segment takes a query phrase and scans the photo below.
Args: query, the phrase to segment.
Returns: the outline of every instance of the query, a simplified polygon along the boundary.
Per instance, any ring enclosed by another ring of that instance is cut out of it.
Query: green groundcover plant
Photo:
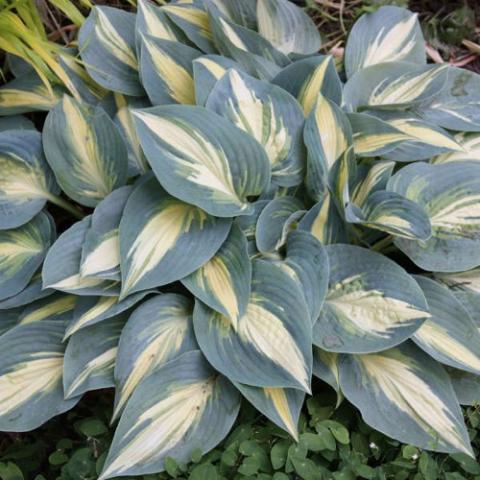
[[[359,19],[349,35],[340,76],[331,57],[317,54],[322,38],[305,12],[286,0],[208,0],[170,3],[161,7],[142,0],[136,14],[105,6],[94,7],[79,31],[78,44],[61,54],[72,89],[48,88],[29,66],[9,58],[15,78],[0,89],[0,331],[0,431],[21,432],[35,429],[54,416],[72,408],[86,391],[115,386],[112,422],[118,422],[100,479],[165,471],[170,456],[180,463],[190,460],[193,452],[208,453],[226,437],[237,417],[242,397],[296,440],[300,411],[315,374],[358,408],[367,424],[392,438],[432,451],[473,453],[459,404],[473,404],[480,398],[480,79],[476,74],[448,66],[427,64],[417,16],[399,7],[384,7]],[[41,132],[21,113],[48,110]],[[48,201],[67,210],[69,216],[49,214]]]

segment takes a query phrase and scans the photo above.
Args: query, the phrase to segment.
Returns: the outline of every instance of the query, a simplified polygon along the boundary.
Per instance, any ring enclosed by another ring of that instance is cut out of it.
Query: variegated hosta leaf
[[[147,474],[164,470],[164,461],[167,456],[175,458],[179,462],[186,462],[190,460],[193,452],[199,450],[204,454],[212,449],[226,436],[237,416],[240,405],[240,396],[229,381],[212,370],[199,351],[191,351],[157,369],[137,386],[125,409],[118,426],[99,480],[120,476]]]
[[[480,101],[480,78],[478,74],[465,69],[450,67],[447,81],[444,89],[440,95],[420,107],[422,116],[427,120],[442,127],[453,130],[471,132],[480,132],[480,115],[479,111]]]
[[[197,47],[205,53],[216,53],[217,51],[213,43],[213,37],[210,25],[209,17],[206,11],[198,7],[198,5],[177,3],[167,5],[161,9],[175,25],[180,28],[187,38]]]
[[[19,227],[30,220],[41,211],[47,200],[53,194],[58,193],[58,189],[52,173],[45,160],[43,153],[40,133],[29,130],[1,131],[0,139],[0,230]]]
[[[60,100],[63,93],[62,89],[58,87],[53,87],[50,91],[36,73],[31,72],[14,79],[6,83],[0,87],[0,115],[10,115],[30,112],[35,111],[49,111]]]
[[[305,230],[317,238],[322,244],[326,245],[336,243],[345,243],[348,239],[345,227],[345,223],[341,217],[337,207],[332,198],[332,196],[327,190],[318,203],[315,204],[303,217],[300,221],[298,227],[299,230]]]
[[[84,329],[72,335],[68,342],[65,354],[63,373],[63,385],[65,398],[71,398],[81,395],[85,392],[114,386],[114,380],[113,376],[120,335],[127,319],[125,315],[120,315],[104,322]]]
[[[336,199],[342,207],[348,200],[348,178],[353,168],[352,146],[353,142],[351,127],[345,114],[337,105],[319,93],[315,105],[306,120],[304,132],[304,140],[308,150],[306,185],[312,198],[319,201],[328,187],[335,192]]]
[[[41,267],[33,276],[24,288],[20,292],[1,301],[0,302],[0,312],[5,310],[23,306],[45,297],[53,293],[53,290],[49,289],[42,289]]]
[[[120,339],[115,369],[115,405],[112,421],[117,418],[126,405],[127,401],[140,383],[150,374],[159,367],[186,352],[198,348],[193,332],[192,315],[193,305],[189,299],[181,295],[169,293],[155,296],[145,302],[134,310],[123,330]]]
[[[464,452],[473,456],[462,414],[448,375],[440,365],[412,343],[407,342],[397,347],[380,353],[361,355],[342,355],[340,362],[340,377],[341,389],[347,399],[360,409],[363,419],[372,427],[400,441],[427,449],[442,452]]]
[[[303,209],[303,205],[301,201],[294,197],[284,196],[286,197],[280,197],[270,201],[262,210],[257,220],[255,236],[258,250],[263,253],[274,252],[284,245],[289,231],[290,223],[289,219],[299,211]]]
[[[23,115],[17,114],[18,115],[13,115],[5,117],[0,117],[0,132],[8,130],[36,130],[34,123],[29,119]]]
[[[86,296],[78,298],[73,315],[66,329],[65,338],[86,327],[96,324],[119,314],[127,310],[143,299],[147,295],[154,292],[151,290],[146,290],[130,295],[121,301],[117,296],[107,296],[103,297],[97,296]]]
[[[280,51],[286,54],[294,53],[305,54],[312,54],[318,51],[321,45],[321,38],[317,26],[303,9],[288,0],[257,0],[257,14],[258,30],[261,35],[268,40]]]
[[[228,217],[251,213],[252,209],[246,197],[258,195],[268,186],[270,175],[270,164],[264,149],[253,138],[218,115],[201,107],[178,105],[168,105],[135,112],[137,128],[144,151],[160,183],[171,194],[180,199],[198,206],[214,216]]]
[[[356,170],[356,176],[353,180],[350,195],[351,201],[360,207],[364,205],[368,197],[375,192],[385,190],[396,163],[390,161],[364,160],[358,164]]]
[[[398,264],[378,253],[360,247],[349,245],[328,245],[326,249],[329,257],[330,271],[329,288],[323,309],[313,331],[314,344],[325,350],[346,353],[364,353],[380,351],[400,343],[410,337],[422,324],[424,320],[430,316],[425,298],[417,283]]]
[[[120,253],[119,228],[121,217],[127,201],[133,189],[133,186],[125,186],[117,189],[105,197],[96,207],[91,217],[91,224],[86,234],[82,249],[80,268],[80,273],[83,278],[91,277],[115,280],[120,280]]]
[[[480,376],[464,371],[451,368],[448,368],[447,371],[459,402],[462,405],[466,405],[477,406],[480,398]]]
[[[252,262],[253,269],[251,298],[244,316],[235,325],[226,317],[212,310],[197,300],[195,306],[193,319],[197,341],[210,363],[219,371],[234,381],[253,386],[266,387],[292,387],[309,392],[311,372],[311,322],[304,298],[296,280],[292,279],[284,269],[270,262],[256,260]],[[263,365],[260,370],[257,365]]]
[[[253,213],[249,215],[244,215],[237,217],[234,221],[235,224],[239,226],[249,242],[251,241],[255,242],[256,227],[258,219],[261,213],[265,207],[269,202],[269,200],[258,200],[252,204],[253,209]]]
[[[381,190],[373,193],[368,197],[361,208],[352,203],[347,206],[346,213],[346,220],[351,223],[360,225],[388,233],[397,237],[420,240],[424,241],[429,239],[432,233],[430,220],[423,207],[413,201],[409,200],[401,195],[387,191]]]
[[[372,115],[364,113],[350,113],[347,115],[352,128],[354,148],[355,154],[360,157],[366,157],[381,156],[389,152],[399,145],[406,141],[412,139],[409,135],[383,120]]]
[[[213,0],[213,2],[223,15],[233,22],[253,30],[257,30],[257,14],[256,10],[257,2],[256,0],[243,0],[241,3],[236,0]]]
[[[331,386],[337,393],[337,404],[341,401],[340,383],[339,366],[339,355],[338,353],[326,351],[314,346],[313,349],[313,374]]]
[[[49,250],[44,262],[42,274],[44,288],[52,288],[77,295],[93,295],[114,296],[119,294],[120,288],[118,282],[104,280],[100,278],[90,277],[82,277],[80,274],[80,265],[82,249],[89,228],[91,223],[91,216],[85,217],[85,219],[74,224],[58,237],[56,241]]]
[[[298,185],[303,180],[304,172],[304,149],[302,139],[304,117],[301,110],[296,101],[291,95],[275,85],[255,79],[243,73],[231,68],[217,83],[211,93],[206,104],[207,108],[225,117],[242,130],[246,132],[264,146],[271,165],[273,183],[286,187]]]
[[[143,36],[141,46],[142,51],[141,58],[141,68],[142,82],[153,105],[159,105],[176,103],[185,104],[195,104],[195,96],[192,61],[202,55],[201,51],[175,41],[159,39],[149,36]]]
[[[232,220],[212,217],[201,209],[172,197],[165,192],[152,174],[148,174],[137,185],[127,202],[120,225],[120,242],[122,285],[122,298],[134,292],[171,283],[184,277],[196,270],[211,258],[221,246],[228,234]]]
[[[454,138],[461,148],[461,150],[454,151],[442,154],[430,160],[430,163],[436,164],[461,161],[480,161],[480,133],[458,133]]]
[[[423,66],[399,61],[375,65],[361,70],[349,79],[345,86],[343,93],[344,102],[347,110],[354,111],[367,108],[374,109],[404,109],[429,100],[436,96],[444,88],[449,68],[445,65],[434,66],[430,65]]]
[[[286,431],[298,442],[298,423],[302,406],[304,402],[305,392],[291,388],[258,387],[250,386],[238,383],[233,383],[236,387],[249,402],[259,411],[279,427]]]
[[[0,336],[12,329],[17,323],[18,314],[20,309],[18,308],[13,308],[9,310],[2,310],[0,317]]]
[[[293,277],[298,281],[305,298],[306,304],[309,311],[312,324],[317,321],[327,293],[329,274],[329,266],[327,253],[321,242],[313,235],[305,231],[297,230],[290,233],[287,237],[285,266],[293,271]]]
[[[53,242],[56,234],[54,221],[48,213],[40,212],[32,220],[18,228],[7,230],[0,230],[0,300],[4,300],[19,293],[28,283],[42,262],[50,246]]]
[[[383,158],[399,161],[404,161],[409,162],[415,160],[421,160],[428,159],[442,152],[459,152],[463,149],[452,136],[448,132],[437,126],[426,122],[418,117],[410,113],[376,112],[377,115],[391,126],[405,134],[405,138],[403,142],[396,144],[394,148],[384,153]]]
[[[417,330],[412,338],[417,345],[438,361],[459,369],[469,371],[476,374],[480,374],[480,332],[464,307],[446,287],[428,278],[416,276],[416,280],[424,292],[432,316],[423,323],[421,327]]]
[[[79,48],[82,59],[89,74],[98,84],[109,90],[135,96],[141,96],[145,93],[139,81],[138,72],[139,67],[135,49],[135,14],[107,6],[95,6],[80,29],[78,38]]]
[[[384,6],[373,13],[363,15],[354,25],[350,32],[345,52],[345,68],[348,79],[357,72],[367,67],[386,62],[393,62],[402,61],[420,64],[426,64],[425,47],[425,42],[418,19],[418,14],[413,13],[406,9],[393,6]]]
[[[403,168],[390,179],[388,189],[397,193],[421,205],[429,216],[432,229],[432,237],[425,242],[396,238],[394,244],[414,262],[425,270],[444,272],[466,270],[480,265],[480,165],[470,162],[458,162],[441,165],[430,165],[422,162],[409,165]]]
[[[228,58],[218,55],[205,55],[198,58],[193,61],[193,73],[195,88],[195,96],[196,104],[204,107],[210,94],[218,80],[220,80],[229,69],[243,70],[240,64]]]
[[[150,168],[142,149],[140,143],[134,124],[134,119],[130,109],[137,108],[144,108],[150,105],[149,99],[136,97],[128,97],[118,93],[114,93],[114,97],[116,108],[116,112],[113,119],[122,136],[127,148],[128,160],[128,164],[127,177],[135,176],[141,174],[146,173]]]
[[[128,164],[128,160],[126,148],[122,138],[113,122],[101,107],[94,108],[65,95],[63,99],[47,116],[43,132],[43,141],[46,157],[55,174],[57,180],[62,189],[72,198],[82,205],[92,207],[114,190],[125,183]]]
[[[305,115],[309,114],[315,105],[319,92],[325,97],[340,106],[342,98],[342,84],[340,80],[331,56],[317,55],[296,61],[283,69],[272,79],[272,83],[278,85],[293,95],[298,101],[302,107]]]
[[[194,296],[213,309],[228,317],[232,323],[236,324],[245,313],[250,297],[251,265],[247,249],[247,241],[245,235],[237,225],[233,224],[228,237],[214,256],[197,270],[188,276],[182,279],[182,283],[191,291]]]
[[[0,337],[0,430],[5,431],[21,432],[35,429],[54,416],[64,412],[74,406],[78,399],[64,400],[63,392],[62,379],[65,346],[62,342],[64,323],[60,321],[46,321],[23,325],[19,325],[11,329]]]
[[[229,21],[211,4],[209,4],[210,24],[212,30],[214,41],[219,51],[225,56],[233,59],[243,66],[246,72],[247,72],[255,77],[269,81],[278,74],[282,67],[287,66],[290,62],[288,57],[277,49],[267,40],[258,33]]]
[[[39,299],[24,307],[18,315],[18,324],[29,324],[44,321],[54,321],[61,323],[65,326],[71,318],[76,304],[77,297],[73,295],[67,294],[60,292],[55,292],[47,297]]]
[[[185,42],[185,37],[182,33],[168,17],[163,8],[160,7],[150,0],[139,0],[137,6],[137,10],[135,30],[137,46],[141,43],[142,37],[149,35],[155,38],[173,41]]]

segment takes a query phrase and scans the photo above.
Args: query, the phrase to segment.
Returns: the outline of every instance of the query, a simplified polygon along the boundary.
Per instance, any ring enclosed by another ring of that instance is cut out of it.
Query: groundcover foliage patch
[[[417,16],[402,8],[384,7],[359,19],[350,33],[340,74],[332,57],[317,54],[322,37],[302,10],[286,0],[172,2],[162,7],[141,0],[136,14],[105,6],[95,7],[80,28],[77,48],[61,52],[73,67],[68,82],[52,88],[28,68],[0,89],[0,272],[0,431],[27,432],[74,406],[86,391],[115,386],[112,421],[119,421],[99,478],[156,473],[173,468],[171,457],[181,464],[214,449],[228,434],[237,417],[242,397],[297,441],[300,411],[316,375],[358,408],[367,424],[390,437],[427,450],[474,455],[460,406],[480,400],[480,81],[478,75],[446,65],[427,65]],[[19,113],[48,110],[41,133]],[[70,216],[51,217],[49,202],[66,209]]]

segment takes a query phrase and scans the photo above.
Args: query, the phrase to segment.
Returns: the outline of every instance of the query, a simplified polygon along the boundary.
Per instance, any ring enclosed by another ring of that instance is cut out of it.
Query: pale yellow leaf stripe
[[[335,162],[348,148],[348,141],[343,130],[339,127],[339,123],[335,112],[331,104],[324,96],[319,93],[314,112],[315,118],[315,124],[325,158],[325,162],[328,168],[331,168]]]
[[[114,459],[102,473],[99,480],[109,477],[120,475],[133,465],[141,465],[147,462],[154,462],[164,456],[167,452],[180,443],[187,433],[193,429],[201,418],[209,401],[212,396],[215,384],[213,378],[209,380],[175,387],[167,391],[167,396],[141,414],[129,430],[125,434],[125,438],[138,428],[138,431],[128,444],[123,446]]]
[[[213,75],[215,79],[219,80],[226,72],[226,69],[221,65],[212,59],[204,57],[199,58],[194,60],[194,62],[202,65]]]
[[[331,196],[328,191],[323,198],[322,204],[319,211],[312,224],[309,232],[313,235],[324,244],[328,244],[330,239],[328,230],[330,203],[331,205]]]
[[[164,257],[175,245],[181,235],[189,231],[193,222],[198,222],[201,229],[206,218],[206,214],[201,210],[195,207],[178,201],[172,200],[168,205],[164,205],[151,217],[138,235],[127,253],[128,270],[122,286],[124,292],[130,291],[145,275],[156,267]]]
[[[432,228],[444,230],[459,236],[471,236],[471,228],[480,226],[480,194],[472,195],[466,195],[456,199],[449,199],[448,204],[437,209],[434,205],[430,208],[431,213],[430,217]],[[441,198],[442,202],[446,199]]]
[[[370,134],[363,134],[361,131],[353,135],[354,147],[355,154],[364,154],[372,153],[393,143],[406,140],[412,140],[412,138],[405,134],[400,132],[396,133]]]
[[[224,151],[217,148],[197,130],[179,120],[174,120],[143,112],[133,113],[151,130],[152,134],[158,136],[177,153],[165,153],[178,167],[178,172],[184,174],[189,181],[205,188],[212,190],[222,197],[226,197],[232,202],[245,208],[249,206],[241,200],[235,190],[231,170]]]
[[[120,248],[118,230],[117,228],[105,238],[91,251],[90,251],[81,264],[80,273],[82,277],[91,276],[114,269],[120,265]]]
[[[48,110],[54,107],[57,102],[58,102],[59,98],[48,90],[45,86],[41,85],[32,90],[24,90],[12,88],[4,88],[0,89],[0,108],[29,107],[44,108]]]
[[[178,63],[164,50],[147,38],[144,38],[143,43],[149,54],[152,62],[157,73],[164,83],[169,94],[174,100],[181,104],[195,104],[194,82],[192,76],[188,70]]]
[[[238,324],[239,308],[236,292],[231,275],[224,261],[219,256],[215,256],[200,268],[197,272],[195,276],[199,284],[202,289],[210,291],[213,295],[225,309],[230,320],[236,329]]]
[[[428,312],[421,310],[402,300],[387,296],[382,292],[376,289],[366,290],[361,275],[355,275],[333,285],[327,297],[327,301],[330,307],[344,316],[357,328],[370,334],[381,337],[390,336],[392,329],[402,327],[416,319],[429,317]]]
[[[361,206],[364,204],[367,198],[383,176],[388,171],[393,169],[394,162],[384,161],[386,162],[380,161],[382,162],[375,162],[369,170],[366,176],[363,181],[356,185],[353,192],[352,196],[352,200],[356,205]]]
[[[158,329],[151,335],[153,336],[148,345],[144,348],[136,359],[129,374],[119,390],[119,398],[113,414],[112,421],[118,416],[127,401],[141,380],[157,366],[162,364],[176,352],[179,351],[185,337],[188,327],[188,314],[182,309],[176,308],[172,308],[171,317],[171,321],[162,323]]]
[[[265,395],[269,398],[278,414],[288,431],[297,442],[298,440],[298,434],[297,427],[293,419],[292,415],[286,394],[284,388],[264,388]]]
[[[66,398],[70,397],[78,387],[82,385],[90,376],[94,375],[98,372],[106,371],[114,368],[118,347],[114,347],[107,350],[88,362],[78,376],[72,382],[65,394]]]
[[[63,110],[66,122],[65,126],[72,152],[77,157],[72,165],[73,171],[71,174],[77,178],[86,185],[80,192],[87,197],[103,198],[113,190],[116,179],[112,173],[106,170],[106,164],[98,147],[97,139],[94,131],[82,110],[73,98],[65,96],[63,102]]]
[[[445,65],[429,69],[422,73],[415,75],[404,74],[388,83],[388,79],[379,83],[372,92],[367,103],[373,106],[379,105],[400,104],[414,101],[422,95],[427,90],[430,85],[444,69],[449,67]]]
[[[185,8],[180,6],[174,5],[168,5],[162,8],[165,12],[170,13],[189,23],[195,27],[201,35],[207,39],[211,40],[213,37],[210,27],[208,14],[204,11],[196,8]]]
[[[99,41],[102,43],[104,48],[113,55],[121,62],[127,65],[134,70],[138,70],[138,62],[134,51],[127,43],[110,21],[108,17],[101,9],[97,8],[96,10],[97,16],[97,21],[95,25],[95,32]]]
[[[465,445],[461,434],[452,420],[452,415],[443,402],[432,390],[429,385],[416,374],[409,365],[400,360],[379,354],[370,354],[357,357],[366,372],[375,382],[377,390],[387,397],[392,404],[413,419],[425,432],[430,433],[434,430],[446,442],[463,452],[470,453]]]
[[[156,38],[173,41],[177,41],[177,38],[171,27],[165,19],[163,19],[155,14],[154,7],[150,4],[148,0],[138,1],[138,13],[142,13],[146,28],[146,33],[151,35]]]
[[[394,119],[388,121],[389,124],[406,134],[410,139],[415,140],[428,145],[447,148],[457,151],[461,151],[464,149],[457,142],[446,135],[431,128],[426,125],[419,122],[414,119]]]
[[[55,283],[43,286],[46,288],[54,288],[60,290],[78,290],[86,288],[90,288],[95,287],[101,285],[104,281],[103,279],[91,277],[86,278],[82,278],[78,272]]]
[[[47,394],[55,388],[61,380],[63,373],[63,354],[50,352],[37,352],[34,356],[39,357],[45,356],[45,358],[38,358],[22,362],[16,365],[14,369],[0,376],[0,416],[6,415],[19,408],[32,399]]]
[[[306,391],[310,392],[308,369],[305,363],[302,353],[290,333],[285,327],[279,318],[271,312],[260,305],[250,302],[247,308],[246,314],[242,317],[238,323],[238,334],[242,340],[246,342],[256,349],[261,355],[265,356],[280,367],[288,372],[295,380],[299,382]]]
[[[417,21],[417,14],[412,14],[409,17],[398,23],[387,31],[385,27],[382,27],[373,41],[369,45],[362,62],[361,68],[365,68],[372,65],[385,62],[402,61],[415,47],[416,43],[414,34]]]
[[[462,289],[467,289],[480,294],[480,268],[476,268],[465,272],[453,273],[436,273],[435,277],[451,287],[458,287]]]
[[[326,73],[329,65],[332,61],[332,56],[328,56],[317,66],[316,66],[314,70],[302,87],[298,95],[298,100],[303,109],[306,116],[310,113],[315,104],[316,100],[325,80]]]
[[[480,134],[470,134],[466,135],[462,133],[456,135],[455,139],[463,149],[460,151],[448,152],[438,156],[430,162],[436,164],[457,161],[471,160],[476,161],[480,161]]]
[[[440,352],[446,356],[469,368],[477,370],[480,374],[480,356],[474,353],[474,352],[452,336],[446,329],[441,326],[436,324],[432,321],[427,320],[413,336],[418,339],[430,347]]]
[[[53,317],[54,316],[69,312],[75,308],[76,298],[74,295],[62,295],[61,297],[42,306],[33,310],[20,318],[19,324],[29,324]]]
[[[248,48],[243,41],[235,31],[230,24],[229,24],[223,19],[220,16],[218,20],[224,34],[227,38],[232,44],[234,46],[240,50],[248,52]]]
[[[270,99],[262,101],[251,88],[250,90],[236,70],[231,70],[228,75],[235,101],[229,99],[228,103],[231,115],[231,119],[236,126],[248,133],[264,146],[266,152],[272,166],[283,160],[289,152],[292,140],[290,135],[284,124],[283,118],[276,113],[273,103]]]
[[[47,198],[49,194],[45,176],[38,165],[32,165],[25,162],[19,157],[11,153],[0,155],[0,192],[13,201],[24,201],[34,199]]]

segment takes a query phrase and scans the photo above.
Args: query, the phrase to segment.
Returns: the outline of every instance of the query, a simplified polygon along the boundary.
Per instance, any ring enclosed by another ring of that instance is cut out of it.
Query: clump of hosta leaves
[[[459,405],[480,400],[480,80],[476,74],[445,65],[427,65],[418,17],[403,8],[385,7],[360,18],[349,34],[342,71],[337,72],[331,57],[317,54],[322,42],[313,23],[300,8],[284,0],[174,2],[161,7],[141,0],[136,14],[108,7],[95,7],[79,31],[78,50],[66,49],[62,59],[72,68],[69,86],[49,89],[24,65],[17,77],[0,89],[0,229],[0,431],[29,431],[72,406],[89,390],[115,386],[112,422],[119,423],[100,478],[161,472],[168,456],[185,463],[194,451],[209,452],[230,432],[243,398],[296,439],[298,418],[305,396],[310,394],[312,374],[324,380],[358,408],[368,425],[394,438],[425,449],[473,454]],[[41,134],[21,113],[48,109]],[[66,209],[72,216],[53,218],[48,201]]]

